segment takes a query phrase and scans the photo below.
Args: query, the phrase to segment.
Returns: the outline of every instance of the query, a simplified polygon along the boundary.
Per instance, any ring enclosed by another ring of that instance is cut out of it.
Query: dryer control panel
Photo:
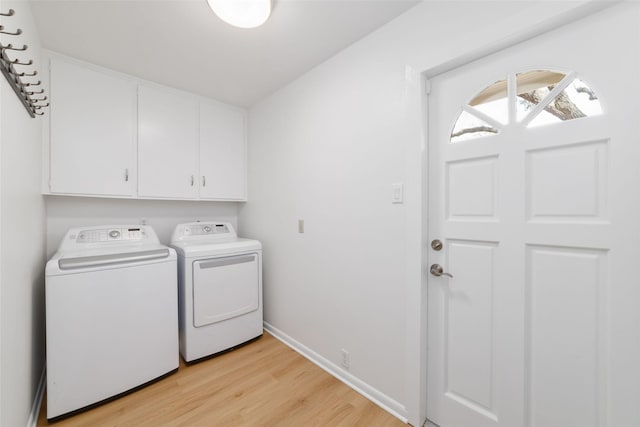
[[[225,224],[204,224],[188,225],[184,227],[184,235],[198,235],[221,234],[229,234],[230,232],[229,227]]]
[[[193,223],[179,224],[175,229],[172,237],[172,241],[199,240],[203,239],[210,240],[225,240],[238,238],[235,231],[231,223],[217,222],[195,222]]]

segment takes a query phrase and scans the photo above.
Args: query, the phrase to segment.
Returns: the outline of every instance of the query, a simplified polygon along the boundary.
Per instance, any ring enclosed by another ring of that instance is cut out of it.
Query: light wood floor
[[[298,427],[315,426],[402,426],[406,425],[265,332],[257,341],[214,358],[188,366],[182,363],[178,372],[138,391],[93,409],[50,424],[46,421],[46,397],[36,426],[74,427],[125,426],[294,426]]]

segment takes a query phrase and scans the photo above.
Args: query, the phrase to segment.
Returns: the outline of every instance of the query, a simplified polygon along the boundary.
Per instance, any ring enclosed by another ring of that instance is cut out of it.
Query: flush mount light
[[[241,28],[254,28],[264,24],[270,15],[271,11],[271,0],[207,0],[208,4],[217,16],[225,22],[231,25]]]

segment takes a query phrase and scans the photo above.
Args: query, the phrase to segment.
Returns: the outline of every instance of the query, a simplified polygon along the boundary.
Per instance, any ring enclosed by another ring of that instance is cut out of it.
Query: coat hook
[[[26,51],[28,48],[27,44],[22,46],[24,47],[20,48],[15,47],[11,44],[6,45],[8,46],[4,46],[0,44],[0,49],[5,50],[24,51]]]
[[[33,108],[37,109],[41,109],[47,107],[49,107],[50,103],[48,103],[44,105],[33,105]]]
[[[44,112],[40,112],[34,111],[34,114],[42,116],[43,114],[44,116]]]
[[[44,98],[32,98],[31,101],[33,103],[44,101],[48,99],[47,96],[42,97]]]
[[[41,84],[41,81],[39,80],[35,83],[24,83],[23,85],[24,87],[37,86]]]
[[[27,66],[29,65],[33,65],[33,60],[30,59],[29,61],[25,63],[26,62],[20,62],[19,58],[9,62],[12,64],[17,65],[23,65]]]
[[[44,93],[44,89],[39,89],[41,90],[37,91],[26,92],[27,95],[32,96],[30,95],[40,94]]]
[[[0,16],[12,16],[16,13],[15,12],[13,9],[9,9],[8,13],[4,13],[0,12]]]
[[[8,32],[4,31],[5,27],[1,25],[0,26],[0,33],[10,35],[18,35],[22,34],[22,30],[18,28],[15,33]]]
[[[20,73],[11,73],[19,77],[23,77],[28,76],[28,77],[35,76],[38,74],[37,71],[34,70],[32,73],[28,73],[24,72]]]

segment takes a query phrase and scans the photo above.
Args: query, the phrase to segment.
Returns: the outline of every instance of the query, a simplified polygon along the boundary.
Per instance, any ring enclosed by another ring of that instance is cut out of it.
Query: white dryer
[[[262,287],[262,254],[260,241],[238,238],[231,223],[197,222],[178,225],[174,231],[171,244],[176,250],[178,255],[179,309],[180,352],[185,361],[189,362],[224,351],[262,335],[263,331]]]
[[[46,264],[47,413],[47,419],[53,419],[111,398],[176,370],[179,366],[177,312],[177,258],[174,250],[160,244],[155,232],[148,226],[100,226],[72,229],[67,232],[57,252]]]

